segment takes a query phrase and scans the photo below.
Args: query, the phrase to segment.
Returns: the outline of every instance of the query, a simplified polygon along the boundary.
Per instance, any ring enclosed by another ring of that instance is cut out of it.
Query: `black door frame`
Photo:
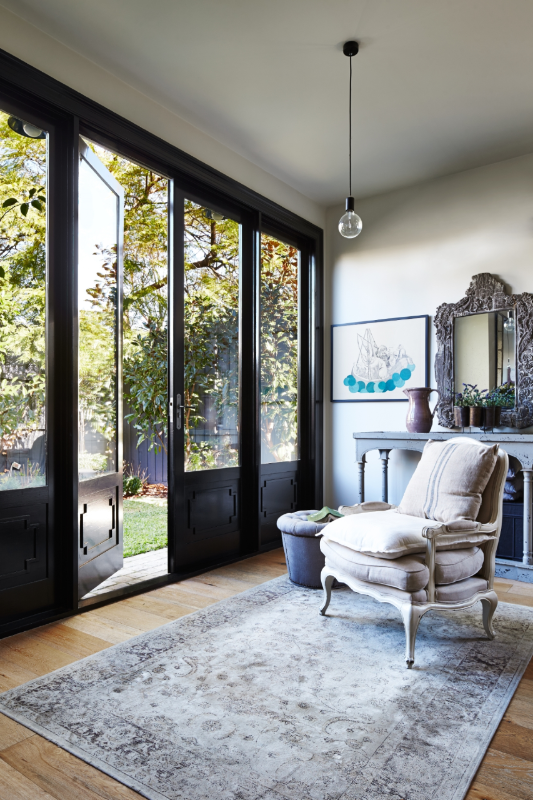
[[[56,147],[50,185],[56,187],[49,214],[54,264],[50,271],[50,295],[49,320],[53,327],[55,377],[52,387],[53,407],[49,422],[49,436],[54,438],[53,470],[55,498],[54,537],[56,588],[53,604],[0,625],[0,637],[77,612],[77,485],[77,301],[74,278],[77,267],[77,206],[78,136],[81,124],[84,134],[111,149],[174,180],[180,191],[229,208],[236,208],[249,221],[243,241],[243,256],[252,267],[243,272],[243,283],[257,302],[242,310],[243,325],[255,331],[255,338],[242,341],[242,398],[253,410],[247,424],[255,426],[256,435],[242,437],[247,459],[257,467],[246,476],[242,492],[245,504],[257,508],[259,492],[259,310],[258,288],[261,229],[278,232],[284,240],[296,240],[307,265],[308,284],[300,302],[309,302],[310,316],[302,335],[308,337],[308,356],[302,360],[302,380],[305,373],[309,402],[299,424],[309,453],[304,468],[308,488],[299,503],[308,507],[322,505],[323,447],[322,443],[323,303],[323,230],[43,73],[6,52],[0,51],[0,103],[28,108],[54,122]],[[176,287],[180,215],[174,212],[169,233],[169,289]],[[202,571],[205,567],[238,559],[221,559],[181,573],[172,556],[168,559],[171,572],[157,583],[172,582]],[[241,558],[260,551],[259,523],[249,531]],[[181,345],[175,335],[169,346],[174,360]],[[169,386],[172,398],[177,390],[172,375]],[[176,206],[171,182],[170,211]],[[113,592],[97,604],[108,602],[118,594]],[[174,526],[173,512],[169,508],[169,525]],[[134,591],[146,591],[146,585],[139,584]],[[177,318],[172,320],[174,331],[179,327]],[[176,478],[171,468],[169,480]]]

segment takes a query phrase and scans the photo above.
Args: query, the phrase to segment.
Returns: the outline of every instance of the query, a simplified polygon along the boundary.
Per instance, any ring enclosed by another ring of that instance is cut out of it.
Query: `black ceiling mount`
[[[343,46],[343,52],[345,56],[351,57],[357,55],[359,49],[359,45],[357,41],[346,41]]]

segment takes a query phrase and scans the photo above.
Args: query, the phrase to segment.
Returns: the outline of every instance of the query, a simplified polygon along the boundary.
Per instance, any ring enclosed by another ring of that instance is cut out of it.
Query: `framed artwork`
[[[331,402],[408,401],[402,389],[427,386],[429,377],[428,363],[429,347],[429,315],[417,316],[332,325]]]

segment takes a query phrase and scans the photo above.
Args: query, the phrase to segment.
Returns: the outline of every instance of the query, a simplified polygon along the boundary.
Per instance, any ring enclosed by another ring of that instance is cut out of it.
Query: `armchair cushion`
[[[422,533],[425,527],[440,527],[439,523],[422,518],[399,514],[394,508],[389,510],[348,515],[325,526],[319,535],[323,535],[329,539],[355,551],[384,559],[395,559],[405,555],[426,552],[427,542]],[[446,535],[441,542],[437,539],[437,550],[447,550],[462,549],[480,544],[490,538],[490,534],[480,533],[477,526],[473,530],[459,531]]]
[[[354,551],[335,542],[322,538],[320,542],[320,548],[326,557],[327,563],[340,569],[356,579],[375,584],[390,586],[409,592],[415,592],[426,587],[429,579],[429,570],[424,562],[424,556],[414,556],[408,555],[394,560],[373,557]]]
[[[498,445],[487,446],[476,443],[459,442],[451,440],[443,442],[429,440],[425,446],[421,459],[408,485],[398,509],[400,513],[413,517],[421,517],[447,523],[456,520],[476,520],[481,506],[483,492],[494,470],[497,458]]]
[[[322,538],[320,545],[322,551],[326,557],[327,564],[338,568],[355,578],[370,583],[391,586],[412,593],[416,592],[426,587],[429,579],[429,570],[426,565],[424,555],[408,555],[393,560],[378,558],[354,551],[326,538]],[[475,575],[483,565],[484,554],[478,547],[459,550],[437,552],[435,560],[435,584],[446,585],[462,581]]]
[[[431,524],[424,518],[398,514],[393,508],[385,511],[374,511],[370,513],[357,513],[346,516],[328,524],[321,533],[329,539],[358,552],[387,559],[393,559],[412,553],[424,553],[426,549],[426,541],[422,535],[423,529]]]

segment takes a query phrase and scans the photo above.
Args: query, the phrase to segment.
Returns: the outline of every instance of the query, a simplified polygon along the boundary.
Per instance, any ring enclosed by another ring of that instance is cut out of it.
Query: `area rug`
[[[320,592],[298,588],[282,577],[109,649],[0,695],[0,711],[152,800],[458,800],[462,800],[533,651],[533,609],[500,603],[495,618],[496,640],[488,641],[483,634],[480,605],[463,612],[429,612],[421,622],[414,670],[405,669],[403,627],[397,609],[342,589],[334,591],[327,618],[319,615]]]

